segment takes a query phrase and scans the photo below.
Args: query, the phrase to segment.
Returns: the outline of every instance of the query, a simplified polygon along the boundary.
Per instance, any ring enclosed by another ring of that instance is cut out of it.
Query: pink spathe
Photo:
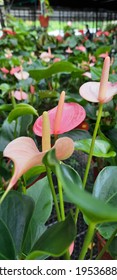
[[[85,119],[86,115],[86,113],[83,107],[80,105],[74,102],[70,102],[72,103],[64,103],[63,108],[61,119],[60,126],[58,130],[58,134],[60,134],[64,133],[73,129],[77,126]],[[55,131],[55,118],[58,106],[57,106],[52,109],[48,111],[50,122],[50,131],[51,135],[56,134]],[[40,116],[35,122],[33,128],[34,133],[39,136],[42,136],[42,116]]]

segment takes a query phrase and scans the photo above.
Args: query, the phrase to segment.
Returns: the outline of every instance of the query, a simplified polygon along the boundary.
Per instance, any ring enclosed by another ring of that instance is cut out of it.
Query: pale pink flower
[[[81,96],[88,101],[93,102],[106,103],[112,100],[113,96],[117,94],[117,82],[115,83],[108,82],[109,73],[110,65],[110,58],[107,56],[104,61],[101,78],[101,81],[99,82],[89,82],[85,83],[81,86],[79,91]]]
[[[5,57],[9,59],[13,56],[12,53],[12,51],[8,49],[6,49],[5,52]]]
[[[86,47],[82,45],[78,46],[76,46],[75,49],[81,51],[82,52],[86,52]]]
[[[91,79],[92,78],[91,73],[87,71],[88,72],[83,73],[82,75],[87,77]]]
[[[9,143],[4,150],[3,155],[3,156],[11,159],[14,163],[14,173],[11,179],[7,189],[6,192],[8,192],[16,183],[21,176],[34,166],[42,165],[43,163],[42,162],[43,158],[47,151],[40,152],[32,138],[28,137],[19,137]],[[58,160],[62,160],[66,159],[70,157],[74,151],[74,144],[73,140],[67,137],[65,137],[58,139],[55,143],[55,145],[50,149],[55,149],[56,156]]]
[[[14,76],[19,80],[24,80],[28,79],[29,75],[29,73],[25,71],[24,72],[21,66],[20,67],[21,71],[19,72],[14,73]]]
[[[71,54],[69,53],[73,53],[73,52],[70,47],[68,47],[65,52]]]
[[[100,54],[99,57],[104,58],[108,56],[108,52],[107,52]]]
[[[14,91],[13,90],[12,94],[16,99],[20,101],[23,100],[27,100],[28,98],[28,97],[27,93],[26,93],[21,90],[18,91],[18,90]]]
[[[7,68],[3,67],[4,68],[0,68],[0,69],[4,74],[8,74],[9,72],[9,70]]]
[[[56,58],[53,59],[54,64],[56,62],[62,61],[61,60],[61,59],[56,57]]]
[[[69,248],[69,252],[71,256],[72,255],[74,248],[74,241],[73,241],[70,246]]]
[[[15,74],[13,73],[16,73],[20,71],[21,70],[20,66],[16,66],[18,67],[12,67],[10,71],[10,74],[13,75]]]
[[[67,24],[67,26],[71,27],[72,26],[72,22],[70,21],[68,21]]]
[[[54,55],[52,55],[50,47],[48,48],[48,52],[42,52],[40,56],[39,56],[41,60],[46,61],[44,62],[49,62],[51,59],[52,57],[53,59]]]

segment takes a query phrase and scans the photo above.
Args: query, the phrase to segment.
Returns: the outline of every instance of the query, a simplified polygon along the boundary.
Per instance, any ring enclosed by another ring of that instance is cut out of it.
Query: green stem
[[[94,234],[95,228],[95,224],[93,224],[91,223],[88,228],[87,233],[85,237],[85,238],[81,251],[79,256],[79,260],[84,260],[85,256],[87,252],[88,248],[89,245],[92,240]]]
[[[111,236],[106,243],[96,258],[96,260],[100,260],[103,255],[111,243],[115,236],[117,232],[117,229],[115,229]]]
[[[97,119],[94,130],[92,139],[91,144],[90,150],[88,158],[87,165],[85,171],[83,182],[83,187],[85,188],[87,181],[88,176],[90,167],[93,154],[95,142],[96,136],[98,131],[101,118],[102,114],[103,104],[100,103],[99,105],[99,109]]]
[[[56,194],[54,187],[52,178],[51,173],[51,172],[50,168],[46,166],[47,175],[48,179],[52,194],[55,206],[57,217],[58,221],[61,221],[61,217],[59,208],[57,199]]]
[[[16,106],[16,102],[14,97],[11,93],[11,99],[13,107],[14,109]],[[14,138],[18,137],[17,136],[17,119],[15,122],[14,134]]]
[[[63,222],[65,220],[65,216],[64,203],[63,196],[62,185],[59,179],[57,177],[58,181],[58,185],[59,197],[60,205],[61,219]],[[70,258],[69,249],[64,253],[63,258],[65,260],[70,260]]]
[[[59,196],[60,204],[61,218],[63,222],[65,220],[65,216],[64,203],[63,196],[62,185],[59,179],[58,180],[58,186]]]
[[[83,188],[85,188],[87,181],[88,176],[91,164],[91,162],[93,154],[95,142],[96,136],[98,131],[101,118],[102,114],[103,106],[104,105],[100,103],[99,105],[99,109],[97,118],[94,130],[92,139],[91,144],[90,150],[87,163],[84,175],[83,182]],[[77,207],[76,206],[75,219],[75,223],[77,223],[77,220],[79,212],[79,208]]]
[[[77,206],[76,208],[74,220],[75,224],[77,223],[78,216],[79,212],[79,208]]]

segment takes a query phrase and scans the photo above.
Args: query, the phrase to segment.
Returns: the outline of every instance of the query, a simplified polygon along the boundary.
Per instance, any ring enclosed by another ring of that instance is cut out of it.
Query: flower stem
[[[97,119],[94,130],[92,139],[91,144],[90,150],[87,163],[84,176],[83,181],[83,187],[85,188],[87,181],[88,176],[90,167],[93,154],[94,147],[95,143],[96,136],[98,131],[101,118],[102,114],[103,104],[99,103],[99,109]]]
[[[54,187],[52,178],[51,173],[51,172],[50,168],[46,166],[47,175],[48,179],[52,194],[55,206],[57,217],[58,221],[61,221],[61,217],[59,208],[57,199],[56,194]]]
[[[59,196],[60,204],[61,218],[63,222],[65,219],[65,214],[64,205],[63,196],[62,185],[59,179],[58,180],[58,184]]]
[[[91,223],[88,228],[87,233],[85,237],[85,238],[82,249],[81,250],[80,254],[78,259],[80,260],[84,260],[85,256],[87,252],[88,248],[89,245],[92,240],[94,234],[95,228],[95,224]]]

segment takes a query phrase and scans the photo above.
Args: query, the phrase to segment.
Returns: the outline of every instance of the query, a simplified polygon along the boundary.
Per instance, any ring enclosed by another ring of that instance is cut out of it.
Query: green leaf
[[[74,178],[76,178],[76,171],[72,168],[63,164],[60,164],[58,160],[55,157],[55,150],[53,149],[47,153],[46,154],[43,160],[44,163],[50,167],[50,168],[54,166],[56,173],[57,176],[61,182],[66,195],[68,198],[70,202],[78,206],[82,213],[86,216],[90,223],[98,224],[102,222],[113,222],[117,221],[117,206],[116,208],[109,205],[92,196],[93,195],[89,193],[85,190],[81,189],[81,184],[77,184],[74,182]]]
[[[95,182],[93,192],[93,196],[115,207],[117,206],[117,182],[116,178],[117,174],[117,167],[115,166],[106,166],[99,174]],[[107,239],[111,236],[113,232],[117,227],[117,223],[104,223],[106,224],[102,224],[97,227],[101,235],[106,239]]]
[[[49,227],[43,234],[36,243],[32,249],[32,256],[34,251],[38,251],[37,254],[38,255],[42,254],[47,254],[51,256],[55,256],[57,257],[64,254],[74,240],[76,236],[76,228],[74,222],[74,221],[71,215],[70,215],[64,220],[66,221],[58,222]],[[28,258],[30,258],[31,259],[29,255]]]
[[[14,139],[15,123],[15,121],[11,123],[10,124],[6,118],[2,125],[0,132],[0,152],[3,152],[4,149],[8,144],[10,142]],[[23,136],[27,136],[29,131],[28,131],[30,124],[31,126],[33,116],[31,115],[24,115],[20,117],[19,117],[17,121],[17,125],[16,134],[17,137]]]
[[[90,138],[91,136],[89,132],[85,130],[75,129],[74,130],[64,133],[64,135],[60,135],[61,138],[61,136],[64,137],[62,136],[66,137],[65,136],[69,137],[75,141],[82,139]]]
[[[14,260],[16,259],[16,255],[13,241],[9,231],[6,225],[3,220],[0,219],[0,260]]]
[[[49,98],[53,98],[58,97],[58,92],[54,90],[39,90],[39,92],[38,93],[40,98],[42,99]]]
[[[26,185],[30,184],[38,177],[40,177],[38,176],[46,171],[46,169],[44,165],[39,165],[41,166],[36,166],[32,168],[23,175],[25,179],[26,183]]]
[[[0,89],[2,92],[2,94],[6,94],[5,93],[9,92],[10,88],[11,88],[9,84],[3,83],[0,85]]]
[[[91,73],[92,80],[96,81],[100,81],[101,76],[102,72],[102,68],[93,67],[92,66],[90,71]]]
[[[70,73],[74,71],[77,71],[77,67],[71,63],[66,61],[62,61],[54,63],[52,65],[48,67],[43,69],[41,68],[37,69],[33,69],[29,70],[28,71],[31,77],[38,81],[42,79],[45,79],[50,77],[54,74],[68,72],[66,73]]]
[[[2,203],[0,207],[0,217],[5,223],[11,235],[14,242],[17,254],[20,254],[22,243],[26,233],[28,225],[30,221],[34,208],[34,202],[31,198],[26,195],[22,195],[22,194],[15,191],[10,191]]]
[[[14,120],[15,120],[19,117],[23,115],[31,114],[39,116],[38,115],[38,114],[36,110],[30,105],[29,104],[25,104],[21,103],[22,104],[17,104],[14,109],[10,112],[8,118],[8,122],[10,122],[10,123]]]
[[[115,151],[113,151],[111,150],[111,146],[109,142],[102,140],[100,140],[96,139],[95,142],[94,150],[93,152],[93,156],[100,157],[108,158],[111,157],[115,157],[116,155]],[[75,150],[80,150],[87,153],[88,155],[90,151],[90,148],[92,139],[82,139],[84,140],[76,141],[75,142]]]
[[[30,223],[27,234],[25,240],[24,247],[23,251],[24,249],[25,254],[26,254],[31,250],[33,246],[42,234],[46,227],[44,225],[45,223],[48,219],[51,213],[53,204],[52,196],[48,181],[47,177],[45,177],[37,182],[29,188],[27,190],[27,195],[31,197],[34,201],[35,203],[35,207]]]
[[[112,241],[108,248],[108,250],[110,254],[113,258],[114,259],[116,260],[117,258],[117,235]]]
[[[0,112],[3,111],[11,111],[13,107],[12,104],[4,104],[0,106]]]

